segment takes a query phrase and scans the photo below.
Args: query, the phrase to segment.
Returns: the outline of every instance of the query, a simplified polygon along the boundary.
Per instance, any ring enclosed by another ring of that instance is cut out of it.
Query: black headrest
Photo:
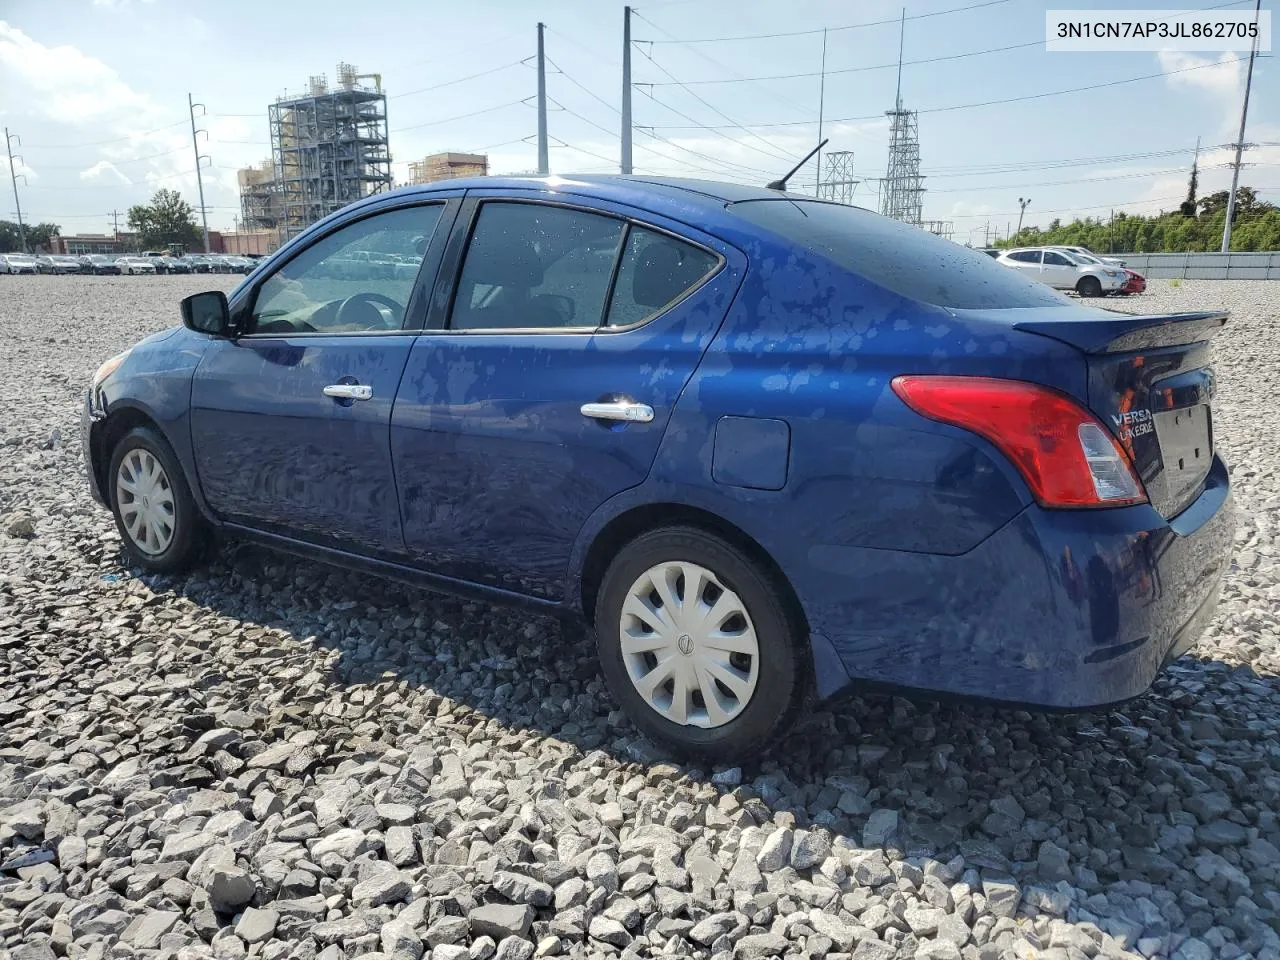
[[[632,295],[635,302],[643,307],[655,308],[663,306],[698,280],[704,267],[683,245],[656,240],[647,245],[641,253],[632,280]]]
[[[532,246],[523,243],[509,244],[493,244],[488,250],[476,251],[473,246],[471,257],[476,258],[467,264],[467,276],[478,283],[523,288],[532,288],[541,285],[544,274],[544,267],[540,258]],[[476,257],[477,251],[482,255]]]

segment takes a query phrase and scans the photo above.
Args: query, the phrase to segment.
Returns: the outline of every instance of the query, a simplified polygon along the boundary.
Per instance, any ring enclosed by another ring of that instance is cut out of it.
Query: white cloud
[[[1216,59],[1182,51],[1162,50],[1157,55],[1162,70],[1168,73],[1165,79],[1171,88],[1199,90],[1224,99],[1238,99],[1242,91],[1246,62],[1241,60],[1238,52],[1224,52]]]
[[[131,181],[112,164],[108,161],[102,160],[87,169],[80,172],[79,176],[81,180],[98,183],[130,183]]]
[[[8,23],[0,20],[0,85],[6,89],[11,103],[17,102],[59,122],[77,125],[116,121],[135,129],[154,122],[164,113],[149,97],[130,88],[110,66],[70,45],[45,46]]]

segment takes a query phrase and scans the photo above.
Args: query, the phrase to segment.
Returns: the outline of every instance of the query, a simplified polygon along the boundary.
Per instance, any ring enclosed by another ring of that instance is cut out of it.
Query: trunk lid
[[[1090,409],[1110,428],[1131,456],[1153,506],[1167,519],[1177,515],[1200,495],[1214,455],[1213,428],[1210,403],[1216,389],[1210,360],[1209,341],[1228,319],[1224,311],[1160,315],[1128,315],[1099,310],[1054,311],[1043,319],[1019,319],[1013,328],[1067,343],[1084,352],[1088,371],[1087,402]]]

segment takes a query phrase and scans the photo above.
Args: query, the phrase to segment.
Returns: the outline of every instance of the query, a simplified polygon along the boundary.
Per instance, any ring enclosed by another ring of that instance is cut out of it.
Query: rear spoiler
[[[1228,313],[1220,311],[1157,315],[1114,315],[1106,318],[1088,319],[1053,319],[1020,321],[1013,324],[1014,329],[1048,337],[1070,345],[1090,354],[1102,354],[1191,344],[1209,340],[1227,322]]]

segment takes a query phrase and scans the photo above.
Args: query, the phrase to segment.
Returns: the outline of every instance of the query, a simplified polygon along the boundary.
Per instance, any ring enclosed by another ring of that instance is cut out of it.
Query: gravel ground
[[[115,528],[86,494],[76,431],[82,390],[98,362],[174,319],[181,295],[235,278],[0,278],[0,844],[0,952],[19,960],[56,957],[401,958],[529,960],[533,955],[728,958],[1073,958],[1100,956],[1280,958],[1280,651],[1277,634],[1280,427],[1268,404],[1280,391],[1279,286],[1244,282],[1155,282],[1147,295],[1112,306],[1150,312],[1227,306],[1235,318],[1216,342],[1218,443],[1231,463],[1242,522],[1218,617],[1193,654],[1175,663],[1147,697],[1104,715],[1064,717],[893,699],[857,699],[818,713],[758,768],[701,770],[675,764],[655,752],[615,713],[587,648],[550,621],[423,593],[247,548],[230,549],[190,578],[148,578],[122,567]]]

